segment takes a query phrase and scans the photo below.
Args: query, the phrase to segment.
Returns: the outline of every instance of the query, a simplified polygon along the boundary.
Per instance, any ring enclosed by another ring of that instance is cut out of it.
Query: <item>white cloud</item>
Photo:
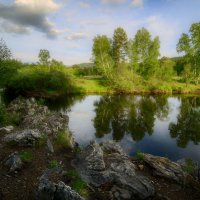
[[[132,0],[132,5],[135,7],[142,7],[143,5],[143,0]]]
[[[6,5],[0,3],[0,17],[1,21],[0,24],[1,28],[0,32],[6,32],[10,33],[12,32],[18,34],[24,34],[30,32],[32,28],[33,29],[45,33],[47,37],[52,38],[56,37],[59,33],[60,31],[55,28],[53,23],[47,18],[47,14],[49,14],[59,9],[61,5],[56,3],[52,0],[15,0],[13,4],[8,5],[4,4]],[[9,25],[4,25],[7,23]]]
[[[126,2],[126,0],[101,0],[102,4],[120,4]]]
[[[15,0],[15,5],[18,6],[26,8],[35,12],[40,12],[47,13],[55,11],[59,9],[61,5],[57,3],[56,3],[52,0]]]
[[[70,35],[65,37],[66,40],[78,40],[88,38],[89,34],[84,32],[75,32],[71,34]]]

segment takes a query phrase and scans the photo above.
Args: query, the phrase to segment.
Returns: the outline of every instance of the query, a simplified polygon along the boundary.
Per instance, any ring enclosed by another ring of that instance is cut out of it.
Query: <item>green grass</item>
[[[21,151],[23,152],[19,152],[21,153],[19,154],[22,161],[25,162],[30,162],[32,159],[32,153],[27,151]]]
[[[61,167],[58,161],[56,160],[53,160],[49,161],[49,167],[50,169],[54,168]]]
[[[72,178],[72,181],[70,185],[71,185],[72,189],[73,189],[82,196],[87,197],[88,195],[88,191],[89,193],[88,189],[87,184],[83,181],[78,172],[74,169],[73,169],[69,171],[68,171],[66,175]]]
[[[139,150],[137,150],[136,153],[136,158],[141,161],[144,161],[144,154]]]
[[[67,130],[63,130],[59,132],[55,141],[56,146],[59,148],[71,148],[71,135]]]

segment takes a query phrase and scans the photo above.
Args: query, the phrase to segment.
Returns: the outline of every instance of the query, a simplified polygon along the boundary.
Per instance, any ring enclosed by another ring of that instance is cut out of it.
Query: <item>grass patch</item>
[[[49,161],[49,167],[50,169],[55,168],[61,167],[61,166],[57,160],[53,160]]]
[[[32,156],[31,152],[26,151],[22,151],[19,155],[22,161],[25,162],[30,162],[32,160]]]
[[[186,173],[191,174],[193,173],[195,168],[195,164],[193,160],[188,158],[189,159],[185,159],[185,167],[184,165],[183,169]]]
[[[42,134],[42,137],[39,139],[37,144],[39,147],[44,146],[46,145],[47,141],[48,138],[46,134]]]
[[[71,135],[67,130],[63,130],[59,132],[55,141],[56,146],[59,148],[71,148]]]
[[[136,153],[136,158],[140,161],[144,161],[144,154],[140,151],[142,150],[137,150]]]
[[[89,194],[88,188],[86,183],[83,181],[78,172],[74,169],[73,169],[69,171],[68,171],[66,175],[72,178],[71,184],[70,184],[73,190],[74,190],[82,196],[87,197]]]

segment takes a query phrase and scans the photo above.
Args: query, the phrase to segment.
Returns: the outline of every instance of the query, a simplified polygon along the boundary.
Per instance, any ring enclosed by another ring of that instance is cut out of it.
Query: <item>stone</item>
[[[140,164],[141,165],[138,165],[139,170],[143,171],[144,169],[144,165]]]
[[[23,164],[21,159],[18,153],[16,152],[14,153],[13,153],[6,159],[4,164],[9,168],[9,173],[15,172],[17,170],[21,170]]]
[[[14,127],[12,126],[8,126],[0,128],[0,134],[7,134],[11,133],[14,129]]]
[[[47,140],[47,147],[50,153],[54,153],[54,149],[52,144],[49,138]]]
[[[183,183],[185,176],[185,174],[181,167],[178,163],[171,161],[167,158],[163,157],[155,156],[148,154],[143,154],[144,156],[144,162],[145,162],[153,168],[154,172],[154,174],[168,179],[173,180],[179,183]]]
[[[42,134],[36,129],[32,130],[33,129],[25,129],[27,130],[17,131],[5,136],[2,140],[8,143],[10,142],[20,146],[35,146],[36,142],[40,139],[42,138]]]
[[[41,200],[57,200],[55,199],[64,200],[84,200],[84,198],[82,197],[77,193],[71,189],[72,188],[66,185],[61,181],[60,180],[57,184],[48,180],[49,179],[43,179],[40,183],[38,188],[37,195],[36,199]]]
[[[95,142],[91,142],[77,157],[77,159],[73,163],[76,168],[79,172],[81,176],[87,183],[98,187],[106,183],[112,183],[116,185],[116,186],[122,190],[114,190],[113,195],[118,199],[132,199],[136,198],[145,199],[153,195],[154,195],[155,191],[153,186],[151,182],[148,178],[141,176],[137,175],[135,171],[135,165],[131,162],[129,158],[123,151],[119,145],[112,141],[107,141],[101,145],[101,146]],[[117,198],[115,192],[119,193]]]

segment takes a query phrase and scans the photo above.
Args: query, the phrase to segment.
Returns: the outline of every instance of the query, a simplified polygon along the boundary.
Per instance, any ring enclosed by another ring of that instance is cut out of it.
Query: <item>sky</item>
[[[191,24],[200,21],[200,0],[0,0],[0,38],[3,38],[7,45],[11,49],[14,58],[27,62],[38,62],[38,54],[40,49],[48,49],[52,58],[62,61],[64,64],[69,65],[86,62],[90,62],[92,57],[92,48],[93,38],[97,35],[106,35],[112,38],[114,30],[118,27],[125,28],[129,39],[133,38],[138,29],[144,27],[148,29],[153,37],[159,36],[161,43],[160,51],[162,56],[169,56],[167,57],[177,56],[176,47],[178,40],[183,32],[187,33]]]

